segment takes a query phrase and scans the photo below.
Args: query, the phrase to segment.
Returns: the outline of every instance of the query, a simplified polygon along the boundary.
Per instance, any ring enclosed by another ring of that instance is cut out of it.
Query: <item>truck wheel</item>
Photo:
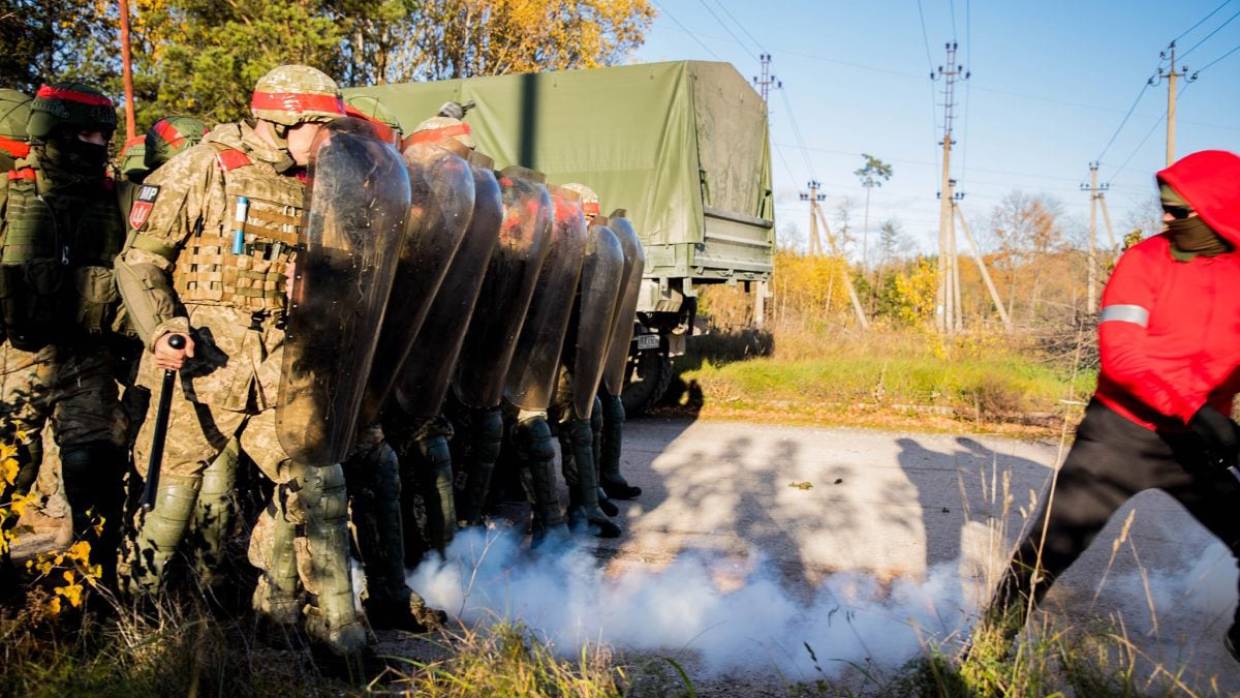
[[[657,403],[667,390],[673,375],[670,358],[661,352],[649,351],[638,354],[637,365],[623,391],[621,398],[627,416],[634,417],[643,415]]]

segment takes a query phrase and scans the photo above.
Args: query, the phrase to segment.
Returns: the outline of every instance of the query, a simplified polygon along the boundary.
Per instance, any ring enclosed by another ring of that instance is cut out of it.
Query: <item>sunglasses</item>
[[[1187,219],[1192,214],[1192,209],[1184,207],[1172,206],[1168,206],[1164,205],[1163,208],[1164,212],[1179,220]]]

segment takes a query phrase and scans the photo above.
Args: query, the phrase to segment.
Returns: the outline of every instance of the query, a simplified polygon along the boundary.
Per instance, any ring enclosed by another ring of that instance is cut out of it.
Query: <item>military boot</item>
[[[531,541],[532,547],[538,547],[548,542],[554,545],[567,539],[567,530],[561,508],[554,471],[554,460],[555,456],[550,429],[544,413],[529,413],[521,412],[514,429],[513,440],[520,465],[521,482],[532,509]]]
[[[600,483],[598,490],[599,509],[609,517],[615,517],[620,513],[617,505],[611,501],[598,478],[602,454],[602,442],[601,438],[603,427],[602,404],[600,398],[596,394],[590,420],[591,430],[593,462],[596,469],[596,482]]]
[[[593,459],[592,433],[590,420],[573,418],[566,423],[562,423],[560,429],[561,454],[563,474],[569,487],[570,497],[568,516],[569,527],[575,532],[587,531],[596,536],[606,538],[619,537],[621,529],[607,517],[599,507],[598,496],[597,473]]]
[[[313,596],[306,610],[306,630],[311,637],[338,657],[349,657],[362,652],[367,646],[366,632],[354,607],[354,593],[350,569],[348,521],[348,499],[342,466],[304,467],[296,481],[300,486],[297,496],[304,519],[305,552],[307,559],[298,559],[298,568],[307,591]]]
[[[154,507],[150,512],[139,512],[140,521],[120,563],[121,583],[127,592],[136,596],[151,596],[159,591],[164,581],[166,567],[181,543],[191,519],[202,481],[200,476],[180,476],[162,473],[156,491]]]
[[[492,409],[476,409],[470,411],[468,427],[463,437],[469,440],[466,444],[465,481],[463,491],[458,492],[456,500],[457,515],[464,526],[481,526],[489,493],[491,478],[501,450],[503,435],[503,420],[501,410],[497,407]]]
[[[622,436],[626,416],[621,398],[600,391],[602,406],[601,414],[603,423],[599,440],[600,444],[600,454],[599,465],[601,486],[611,499],[630,500],[639,497],[642,491],[640,487],[631,486],[620,473],[620,465],[622,446]]]
[[[358,548],[366,577],[366,597],[363,603],[371,627],[383,629],[393,628],[417,632],[424,632],[429,625],[441,620],[406,584],[403,564],[404,552],[400,498],[401,488],[399,466],[395,452],[386,442],[377,447],[350,459],[346,481],[351,501]]]
[[[61,447],[62,471],[66,497],[70,505],[75,539],[87,541],[90,546],[90,562],[101,570],[100,581],[106,588],[115,588],[117,563],[124,503],[123,474],[127,463],[121,448],[108,442],[99,441],[81,445]]]
[[[448,442],[452,435],[452,428],[445,418],[437,417],[418,429],[409,449],[412,462],[412,474],[426,508],[426,534],[428,543],[442,553],[452,541],[457,529],[457,514],[453,487],[454,477],[452,457]]]
[[[252,598],[252,608],[265,620],[288,631],[300,621],[304,603],[299,588],[299,578],[295,546],[297,526],[287,509],[287,500],[279,487],[268,506],[260,515],[251,534],[248,555],[249,560],[260,572]]]
[[[215,581],[219,567],[224,561],[224,546],[236,514],[236,503],[235,494],[240,447],[237,439],[231,439],[224,449],[202,474],[201,484],[191,524],[193,543],[194,568],[203,587],[211,587]]]

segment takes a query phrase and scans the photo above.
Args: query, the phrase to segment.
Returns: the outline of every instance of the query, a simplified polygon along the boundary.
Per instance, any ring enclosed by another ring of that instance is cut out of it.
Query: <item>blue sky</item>
[[[938,158],[942,116],[940,83],[930,83],[929,72],[944,62],[944,43],[956,38],[960,60],[973,76],[959,87],[953,172],[965,194],[962,209],[980,234],[998,200],[1012,189],[1055,196],[1063,205],[1069,234],[1079,234],[1088,221],[1088,195],[1078,189],[1089,178],[1088,163],[1101,155],[1100,179],[1112,185],[1107,196],[1117,235],[1152,196],[1152,173],[1163,165],[1165,126],[1155,124],[1166,111],[1166,83],[1146,89],[1126,125],[1106,152],[1102,151],[1159,63],[1159,53],[1173,39],[1220,6],[1222,0],[1095,2],[966,0],[921,0],[926,30],[924,39],[917,0],[830,1],[752,0],[653,0],[659,15],[634,60],[725,60],[747,77],[758,74],[758,50],[773,54],[772,70],[785,85],[770,100],[778,227],[807,230],[808,206],[797,197],[812,176],[824,184],[832,217],[843,196],[855,202],[854,229],[859,231],[864,193],[852,172],[862,165],[861,152],[871,153],[894,165],[894,178],[873,195],[870,214],[871,245],[880,222],[893,217],[924,251],[934,247],[938,216]],[[1178,102],[1177,153],[1217,147],[1240,152],[1240,53],[1205,69]],[[1240,45],[1240,15],[1207,40],[1206,35],[1240,12],[1240,0],[1233,0],[1177,43],[1191,72]]]

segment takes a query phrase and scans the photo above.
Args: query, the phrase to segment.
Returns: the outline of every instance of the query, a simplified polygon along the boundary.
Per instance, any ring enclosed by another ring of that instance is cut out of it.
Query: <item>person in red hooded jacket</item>
[[[1229,470],[1240,456],[1240,428],[1231,418],[1233,397],[1240,389],[1240,243],[1240,155],[1214,150],[1190,154],[1156,175],[1167,229],[1124,252],[1104,290],[1098,322],[1101,365],[1098,387],[1077,430],[1075,442],[1056,477],[1053,496],[1044,498],[1031,530],[1017,550],[983,619],[1012,639],[1023,626],[1027,610],[1040,601],[1057,577],[1082,554],[1112,514],[1134,495],[1152,487],[1168,493],[1240,558],[1240,482]],[[1240,661],[1240,609],[1224,640],[1232,654]]]

